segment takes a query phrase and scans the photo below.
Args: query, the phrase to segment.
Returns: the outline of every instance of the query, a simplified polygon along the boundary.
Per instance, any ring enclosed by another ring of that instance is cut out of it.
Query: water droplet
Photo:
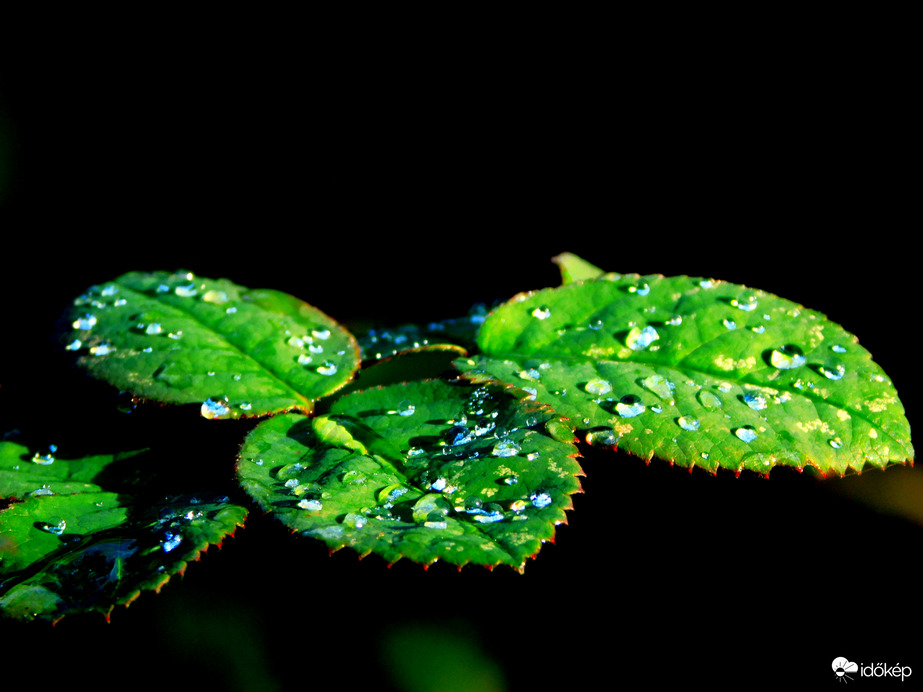
[[[321,510],[324,507],[321,501],[317,499],[309,499],[305,498],[298,502],[298,506],[302,509],[313,511]]]
[[[753,442],[757,437],[756,431],[750,426],[744,426],[734,430],[735,436],[747,443]]]
[[[756,295],[751,293],[752,294],[747,294],[737,299],[732,300],[730,304],[741,310],[746,311],[753,311],[758,305],[758,299]]]
[[[223,304],[228,302],[229,298],[228,294],[222,291],[211,289],[202,296],[203,301],[211,304],[218,305]]]
[[[667,325],[676,326],[681,325],[683,321],[683,317],[680,315],[675,315],[665,322]]]
[[[415,414],[415,405],[411,402],[407,400],[403,400],[398,404],[397,411],[398,414],[405,417]]]
[[[322,340],[327,340],[331,335],[331,331],[328,329],[321,329],[319,330],[312,330],[312,336],[317,339]]]
[[[529,368],[531,369],[519,371],[518,376],[522,379],[530,381],[537,381],[540,379],[541,375],[540,371],[535,368]]]
[[[702,280],[699,282],[699,286],[704,289],[710,289],[714,287],[714,282],[711,280],[705,279],[707,280]]]
[[[145,328],[145,334],[152,335],[160,335],[163,331],[162,325],[159,323],[149,323]]]
[[[76,339],[72,341],[72,342],[65,346],[65,349],[69,351],[75,351],[80,349],[82,345],[81,339]]]
[[[73,322],[73,329],[88,330],[97,324],[97,318],[91,314],[86,314]]]
[[[840,437],[836,437],[829,440],[830,446],[835,449],[840,449],[843,445],[842,439]]]
[[[247,401],[239,404],[239,407],[241,410],[248,411],[252,409],[252,405],[251,402]]]
[[[700,421],[694,417],[683,416],[679,418],[678,417],[677,421],[680,427],[688,431],[697,431],[700,427]]]
[[[594,330],[600,330],[604,327],[604,323],[602,319],[598,319],[591,320],[588,325],[589,329]]]
[[[177,286],[174,291],[175,294],[180,297],[192,297],[197,295],[197,291],[196,287],[194,283],[190,283],[182,286]]]
[[[55,535],[62,535],[66,529],[66,521],[63,519],[53,524],[51,523],[43,522],[38,525],[39,529]]]
[[[729,330],[733,330],[737,328],[737,325],[735,321],[730,319],[725,318],[722,323]]]
[[[537,508],[543,508],[549,506],[552,502],[551,496],[545,492],[538,491],[530,495],[530,500],[533,506]]]
[[[650,291],[650,287],[648,283],[642,281],[638,283],[627,288],[628,292],[637,294],[638,295],[647,295]]]
[[[440,494],[435,493],[431,493],[423,496],[416,501],[412,508],[412,517],[415,522],[420,523],[431,521],[441,521],[450,512],[451,507],[447,500]]]
[[[743,395],[744,402],[753,410],[762,410],[768,407],[768,400],[761,393],[749,392]]]
[[[773,349],[770,355],[770,361],[773,366],[779,369],[794,369],[803,366],[806,360],[801,349],[793,345],[786,345],[777,349]]]
[[[302,338],[295,336],[291,336],[286,343],[290,346],[297,348],[304,348],[306,342]]]
[[[360,529],[364,527],[368,519],[360,514],[350,512],[345,515],[343,519],[343,523],[353,528]]]
[[[584,387],[587,392],[594,395],[604,395],[610,393],[612,390],[612,386],[610,382],[604,379],[598,377],[594,377],[586,383],[585,387]]]
[[[698,394],[698,399],[703,406],[708,409],[715,409],[723,407],[723,401],[718,395],[708,390],[703,389]]]
[[[47,453],[43,454],[37,452],[31,459],[32,463],[40,465],[50,465],[55,462],[55,458],[52,452]]]
[[[52,496],[57,493],[53,492],[49,485],[43,483],[42,487],[28,493],[29,496]]]
[[[709,454],[708,452],[701,452],[700,457],[703,459],[708,459],[710,455]]]
[[[300,354],[297,359],[297,362],[302,365],[307,365],[312,363],[313,357],[307,354]]]
[[[478,512],[472,513],[474,520],[480,523],[493,523],[501,521],[505,518],[501,507],[495,503],[489,503],[486,507]]]
[[[514,456],[521,451],[521,447],[515,442],[511,440],[502,440],[494,446],[492,452],[493,456],[504,457]]]
[[[673,402],[673,392],[675,388],[675,384],[671,382],[664,376],[657,374],[653,374],[642,380],[641,385],[658,396],[658,397],[671,403]]]
[[[178,340],[182,338],[183,334],[182,330],[178,330],[176,332],[172,332],[168,333],[167,337],[174,340]]]
[[[108,342],[103,342],[94,346],[89,349],[90,353],[94,356],[104,356],[109,354],[113,352],[117,349]]]
[[[320,374],[326,376],[330,376],[334,375],[337,371],[337,366],[333,362],[329,361],[324,361],[324,363],[315,370]]]
[[[842,379],[846,371],[845,367],[841,364],[829,364],[820,367],[819,370],[822,375],[831,380],[838,380]]]
[[[551,311],[549,307],[542,305],[534,309],[531,314],[535,317],[541,320],[545,320],[551,315]]]
[[[510,510],[514,512],[519,513],[525,510],[530,504],[525,500],[515,500],[510,505]]]
[[[652,343],[659,338],[659,335],[653,327],[649,326],[642,328],[635,326],[629,332],[626,338],[626,345],[631,349],[636,351],[645,349]]]
[[[606,427],[600,427],[589,430],[586,434],[586,441],[590,446],[599,447],[614,447],[618,442],[618,437],[613,429]]]
[[[161,547],[164,552],[170,552],[178,546],[182,541],[182,535],[178,533],[167,532],[163,541],[161,541]]]
[[[230,413],[227,396],[222,398],[209,398],[201,405],[200,412],[202,416],[207,419],[211,419],[220,418],[226,416]]]
[[[638,416],[644,412],[646,408],[639,398],[633,395],[626,395],[620,400],[616,406],[616,410],[619,415],[626,418]]]
[[[831,350],[838,353],[843,353],[848,352],[846,348],[840,345],[831,345]]]

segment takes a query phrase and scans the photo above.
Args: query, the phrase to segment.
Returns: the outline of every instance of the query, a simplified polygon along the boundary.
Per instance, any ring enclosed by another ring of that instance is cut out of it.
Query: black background
[[[749,78],[672,67],[651,79],[585,72],[571,65],[509,61],[503,69],[460,61],[429,66],[420,56],[396,64],[370,55],[321,60],[313,53],[255,50],[246,45],[178,57],[166,41],[134,53],[32,49],[0,69],[0,114],[12,176],[0,204],[0,294],[2,298],[0,385],[4,408],[53,426],[92,410],[97,392],[61,388],[52,339],[55,321],[74,295],[129,270],[182,269],[293,293],[341,320],[393,324],[461,316],[471,305],[558,283],[551,256],[570,250],[611,271],[711,276],[768,290],[822,312],[857,335],[896,383],[912,424],[920,407],[917,389],[918,255],[909,247],[920,226],[907,163],[914,161],[910,114],[901,89],[857,68],[836,83],[809,75],[796,85],[763,70]],[[76,676],[144,689],[189,683],[224,689],[292,689],[325,680],[343,689],[404,689],[385,673],[384,642],[403,626],[467,639],[498,665],[509,689],[585,688],[638,673],[652,682],[736,684],[744,680],[833,681],[829,664],[835,657],[909,664],[923,674],[923,659],[904,628],[919,619],[918,526],[847,501],[835,492],[836,484],[778,470],[768,479],[684,471],[619,455],[587,455],[584,487],[567,524],[522,575],[503,569],[394,566],[290,539],[283,528],[260,516],[157,595],[147,593],[107,624],[99,617],[70,617],[53,627],[0,622],[4,675]],[[232,455],[239,438],[194,425],[189,458],[230,474],[234,458],[204,452],[208,444]]]

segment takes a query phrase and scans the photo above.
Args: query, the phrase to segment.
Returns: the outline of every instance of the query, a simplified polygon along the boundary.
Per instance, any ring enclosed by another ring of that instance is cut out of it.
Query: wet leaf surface
[[[67,458],[54,451],[34,449],[19,441],[0,440],[0,497],[16,499],[0,512],[0,613],[19,619],[58,620],[68,614],[94,612],[108,615],[115,606],[128,604],[144,590],[159,590],[174,574],[179,574],[209,546],[219,543],[243,523],[247,510],[218,495],[156,495],[156,501],[140,500],[159,486],[157,467],[163,466],[143,452]]]
[[[296,533],[324,540],[333,551],[348,546],[363,556],[373,552],[391,563],[403,558],[429,565],[437,560],[460,566],[470,563],[492,566],[505,563],[519,570],[554,534],[556,525],[565,521],[565,510],[571,508],[571,494],[578,491],[580,470],[569,429],[554,426],[558,419],[537,403],[519,400],[523,392],[494,383],[478,385],[465,382],[425,381],[359,391],[337,400],[328,415],[312,419],[294,414],[279,415],[259,424],[245,442],[240,455],[237,478],[261,507],[275,514]]]
[[[310,411],[314,401],[337,390],[352,378],[358,367],[358,348],[352,335],[319,310],[287,294],[271,290],[245,288],[224,279],[208,279],[185,272],[131,272],[105,284],[92,287],[74,300],[66,319],[69,330],[62,339],[66,349],[77,354],[77,362],[93,376],[140,397],[166,403],[199,404],[204,418],[232,418],[261,415],[292,409]]]
[[[775,466],[812,467],[826,475],[903,463],[913,459],[909,424],[893,383],[854,336],[821,314],[774,295],[735,284],[700,278],[606,274],[597,279],[518,296],[489,315],[478,336],[481,353],[455,362],[468,375],[499,379],[526,389],[563,416],[595,447],[622,449],[645,459],[660,458],[681,466],[767,473]]]

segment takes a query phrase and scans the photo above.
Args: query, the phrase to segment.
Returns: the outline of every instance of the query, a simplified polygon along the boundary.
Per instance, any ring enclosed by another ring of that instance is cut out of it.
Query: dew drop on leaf
[[[542,305],[534,309],[531,314],[538,319],[543,320],[547,319],[551,315],[551,311],[549,307]]]
[[[638,416],[644,412],[646,408],[639,398],[633,395],[626,395],[620,400],[616,406],[616,410],[619,415],[625,418]]]
[[[700,421],[693,417],[683,416],[679,418],[678,417],[677,422],[682,429],[689,431],[697,431],[700,427]]]
[[[654,327],[648,326],[642,328],[635,326],[629,332],[626,338],[626,345],[631,349],[636,351],[645,349],[656,340],[659,339],[659,335]]]
[[[211,419],[220,418],[230,413],[230,409],[227,397],[221,398],[209,398],[201,405],[200,412],[202,416],[207,419]]]
[[[612,386],[610,382],[604,379],[598,377],[594,377],[586,383],[585,387],[584,387],[587,392],[594,395],[604,395],[610,393],[612,390]]]
[[[792,369],[804,366],[806,359],[801,349],[796,346],[790,345],[786,345],[776,349],[773,349],[770,355],[770,362],[772,366],[781,369]]]
[[[640,382],[642,386],[655,394],[660,398],[672,402],[673,398],[673,392],[675,385],[662,375],[654,374],[647,377]]]
[[[747,406],[754,410],[763,410],[768,406],[768,402],[765,396],[759,393],[749,392],[743,395],[743,399]]]
[[[97,318],[91,314],[86,314],[74,321],[73,325],[73,329],[88,330],[97,324]]]
[[[830,365],[824,365],[819,368],[820,373],[830,380],[840,380],[844,376],[846,371],[844,366],[841,364],[834,364]]]
[[[178,286],[173,290],[175,294],[180,297],[192,297],[197,295],[197,290],[195,284],[191,283],[186,285]]]
[[[744,426],[734,430],[735,436],[745,442],[750,443],[754,441],[757,437],[756,431],[750,426]]]
[[[326,376],[330,376],[334,375],[337,371],[337,366],[333,362],[329,361],[324,361],[324,363],[315,370],[320,374]]]

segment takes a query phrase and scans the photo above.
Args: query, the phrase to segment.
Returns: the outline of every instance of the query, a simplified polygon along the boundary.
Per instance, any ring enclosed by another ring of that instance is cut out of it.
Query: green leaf
[[[558,265],[564,285],[584,280],[594,279],[604,274],[603,270],[572,253],[565,252],[552,258],[553,262]]]
[[[295,409],[310,412],[314,401],[341,388],[359,368],[358,347],[352,335],[319,310],[291,296],[277,291],[248,289],[223,279],[206,279],[187,272],[133,273],[90,289],[74,301],[67,318],[72,330],[63,337],[66,348],[78,354],[77,362],[92,375],[134,395],[166,403],[201,404],[202,415],[208,418],[239,418]]]
[[[893,384],[855,337],[820,314],[772,294],[729,283],[698,278],[607,274],[598,279],[519,296],[493,312],[479,331],[480,355],[457,361],[457,366],[467,374],[506,381],[531,390],[583,433],[588,443],[607,448],[620,448],[648,460],[655,456],[685,467],[768,473],[774,466],[812,467],[825,474],[905,462],[913,458],[909,425]]]
[[[571,440],[563,441],[552,436],[557,418],[541,405],[520,398],[525,393],[494,383],[475,385],[466,382],[433,380],[364,390],[337,399],[329,415],[311,419],[294,414],[279,415],[257,425],[242,447],[237,473],[241,484],[256,501],[299,534],[324,540],[333,551],[348,546],[363,556],[374,552],[390,562],[405,558],[428,565],[438,560],[460,566],[470,563],[492,566],[504,563],[522,571],[526,559],[535,555],[543,542],[553,537],[556,525],[565,521],[564,511],[572,507],[570,495],[578,491],[581,472]]]
[[[144,590],[159,590],[173,574],[183,573],[189,561],[197,558],[210,545],[218,543],[243,523],[247,510],[230,503],[226,497],[179,495],[161,496],[154,503],[139,502],[137,495],[125,492],[136,484],[138,493],[149,490],[152,474],[137,475],[144,456],[139,452],[68,459],[44,450],[34,450],[16,441],[0,441],[0,497],[26,498],[0,511],[0,612],[16,618],[55,621],[68,614],[86,612],[109,614],[116,605],[127,605]]]

